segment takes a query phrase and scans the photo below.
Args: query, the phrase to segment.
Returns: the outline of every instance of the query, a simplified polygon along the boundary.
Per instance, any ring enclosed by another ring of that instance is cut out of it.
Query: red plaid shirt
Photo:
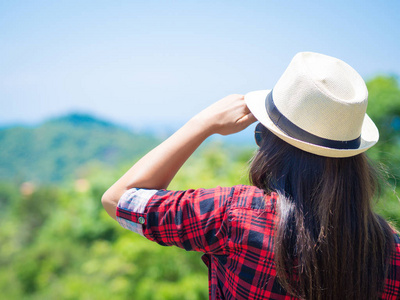
[[[255,187],[241,185],[228,188],[201,189],[184,191],[148,190],[133,189],[126,192],[120,200],[117,209],[117,220],[124,227],[143,235],[149,239],[165,246],[175,245],[186,250],[200,251],[204,253],[203,260],[209,268],[209,291],[210,299],[292,299],[280,285],[276,279],[276,273],[274,261],[274,226],[277,218],[276,209],[277,194],[265,195],[263,191]],[[400,299],[400,239],[395,234],[396,246],[382,299]]]

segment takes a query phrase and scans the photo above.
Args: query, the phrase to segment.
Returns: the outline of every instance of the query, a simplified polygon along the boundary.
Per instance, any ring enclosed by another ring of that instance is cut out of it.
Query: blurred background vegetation
[[[105,213],[101,206],[100,199],[104,191],[142,155],[162,140],[150,133],[132,131],[87,115],[72,114],[32,127],[15,126],[0,129],[0,289],[1,299],[208,299],[207,270],[200,258],[201,254],[168,247],[158,246],[122,228]],[[400,96],[399,79],[395,76],[378,76],[368,81],[369,97],[368,113],[380,129],[380,142],[367,153],[378,164],[385,177],[382,194],[374,209],[400,229],[400,207],[397,195],[399,185],[400,167]],[[211,141],[201,148],[188,161],[172,182],[170,189],[180,189],[247,184],[247,163],[255,149],[255,145],[243,145]]]

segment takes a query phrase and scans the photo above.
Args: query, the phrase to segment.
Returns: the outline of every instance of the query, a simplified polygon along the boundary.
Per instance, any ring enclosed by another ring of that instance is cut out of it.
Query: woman
[[[400,240],[385,221],[371,211],[371,202],[377,183],[375,173],[364,153],[377,142],[379,135],[375,125],[366,114],[367,98],[368,93],[364,82],[358,73],[347,64],[335,58],[315,53],[305,52],[296,55],[273,89],[248,93],[245,97],[238,95],[231,95],[217,102],[198,114],[168,139],[141,159],[104,194],[102,201],[106,211],[124,227],[140,234],[162,245],[175,245],[184,249],[205,252],[203,259],[209,269],[209,299],[400,299]],[[177,171],[198,146],[209,136],[216,133],[226,135],[241,131],[257,120],[255,136],[260,147],[251,164],[250,177],[253,186],[175,191],[165,190]]]

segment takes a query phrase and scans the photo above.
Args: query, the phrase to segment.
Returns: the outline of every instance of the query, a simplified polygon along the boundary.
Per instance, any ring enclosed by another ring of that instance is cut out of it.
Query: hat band
[[[361,143],[361,136],[353,140],[346,141],[342,141],[332,140],[320,137],[310,133],[302,129],[293,123],[282,114],[277,108],[274,103],[271,90],[266,99],[266,106],[267,112],[270,118],[276,126],[291,137],[305,142],[324,147],[338,149],[358,149]]]

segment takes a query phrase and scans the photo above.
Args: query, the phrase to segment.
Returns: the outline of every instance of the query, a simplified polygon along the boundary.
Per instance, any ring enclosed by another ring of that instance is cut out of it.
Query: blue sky
[[[73,112],[84,112],[132,127],[141,128],[150,123],[174,126],[182,124],[198,111],[217,100],[231,93],[244,93],[254,90],[272,88],[294,55],[301,51],[315,51],[340,58],[352,66],[366,79],[382,73],[400,74],[400,1],[377,1],[189,1],[18,1],[0,0],[0,125],[20,123],[34,124],[51,117]]]

